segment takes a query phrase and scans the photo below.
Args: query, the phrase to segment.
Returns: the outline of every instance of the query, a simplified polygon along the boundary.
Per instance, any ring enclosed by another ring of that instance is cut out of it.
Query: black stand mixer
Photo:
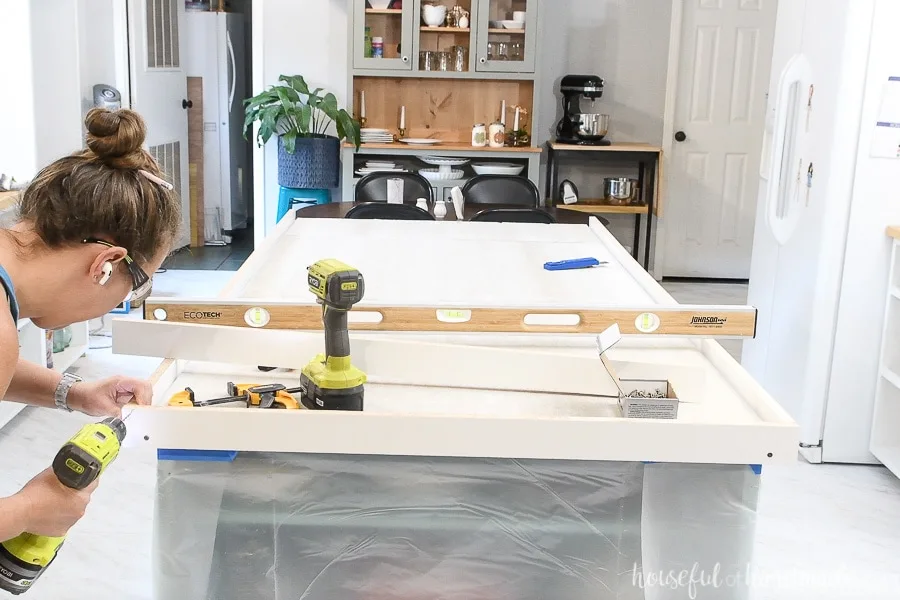
[[[581,97],[593,101],[602,97],[604,82],[602,78],[594,75],[566,75],[561,81],[559,90],[562,94],[563,110],[563,116],[557,127],[557,143],[568,144],[604,146],[611,144],[610,140],[605,139],[609,124],[609,115],[596,113],[581,113]]]

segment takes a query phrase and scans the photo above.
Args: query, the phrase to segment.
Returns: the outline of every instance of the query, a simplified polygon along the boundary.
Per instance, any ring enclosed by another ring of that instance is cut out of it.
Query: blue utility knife
[[[608,264],[604,261],[602,262],[592,257],[572,259],[554,262],[548,262],[544,264],[544,269],[551,271],[566,270],[588,268]]]

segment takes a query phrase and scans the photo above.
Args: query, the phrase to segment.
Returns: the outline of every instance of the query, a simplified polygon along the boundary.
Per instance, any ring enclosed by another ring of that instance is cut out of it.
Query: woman
[[[58,160],[41,171],[23,193],[20,205],[20,221],[14,228],[0,232],[0,398],[40,406],[76,410],[94,416],[119,415],[125,403],[149,404],[152,393],[149,383],[121,376],[90,383],[18,359],[17,318],[30,318],[39,328],[54,329],[105,315],[131,294],[139,295],[151,285],[148,273],[155,273],[171,249],[181,224],[180,201],[151,156],[142,148],[147,128],[139,115],[129,110],[112,111],[94,109],[86,116],[87,149]],[[0,540],[8,540],[24,532],[61,537],[83,514],[95,485],[78,492],[62,486],[49,467],[24,486],[16,495],[0,499]]]

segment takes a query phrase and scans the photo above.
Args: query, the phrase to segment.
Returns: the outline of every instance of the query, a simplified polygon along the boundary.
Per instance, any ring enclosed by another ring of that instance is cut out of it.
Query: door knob
[[[193,107],[193,105],[192,101],[183,98],[182,103],[182,108],[184,109],[188,109]]]
[[[487,60],[485,57],[481,57],[479,61],[481,64],[485,64]]]
[[[674,134],[675,141],[679,142],[684,142],[687,138],[686,134],[682,131],[679,131]]]
[[[408,56],[404,56],[403,55],[402,60],[404,63],[408,63],[409,62],[409,58]]]

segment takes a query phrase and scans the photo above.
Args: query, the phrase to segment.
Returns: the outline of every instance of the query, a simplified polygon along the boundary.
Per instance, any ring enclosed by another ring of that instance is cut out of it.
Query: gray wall
[[[557,91],[560,78],[566,74],[596,74],[605,80],[604,96],[591,107],[587,100],[583,104],[584,112],[602,112],[611,115],[609,138],[614,141],[629,141],[661,144],[662,136],[671,13],[671,0],[549,0],[545,5],[540,32],[541,51],[540,65],[544,83],[540,92],[540,130],[534,134],[540,143],[553,138],[555,125],[561,116],[561,99]],[[599,197],[602,193],[602,179],[608,176],[636,176],[636,170],[621,162],[604,168],[591,161],[578,161],[560,169],[560,179],[569,178],[575,183],[583,197]],[[634,219],[631,215],[608,215],[613,233],[627,246],[632,245],[631,230]]]
[[[562,76],[569,73],[598,75],[606,81],[604,96],[590,107],[590,101],[583,104],[585,112],[603,112],[611,115],[610,138],[616,141],[634,141],[660,144],[662,133],[671,10],[671,0],[551,0],[544,11],[539,35],[542,47],[541,68],[545,83],[541,100],[541,128],[537,138],[542,141],[551,138],[553,128],[561,114],[561,104],[557,88]]]

